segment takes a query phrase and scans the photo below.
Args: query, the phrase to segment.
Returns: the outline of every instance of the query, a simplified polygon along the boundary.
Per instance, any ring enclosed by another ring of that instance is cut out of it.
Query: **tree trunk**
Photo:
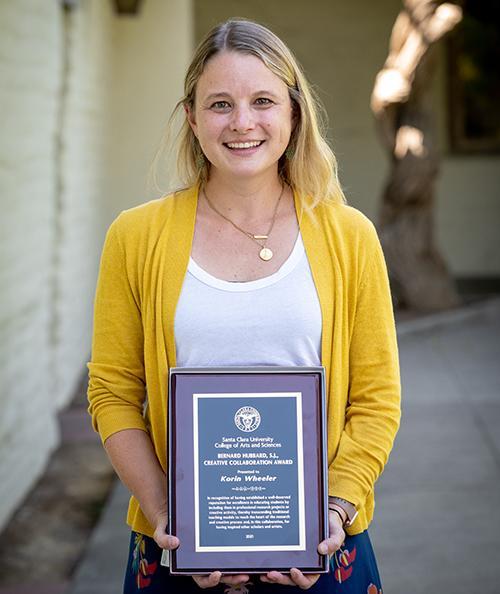
[[[456,6],[448,3],[442,4],[429,0],[404,0],[405,8],[398,17],[392,31],[389,57],[377,77],[371,102],[377,121],[380,138],[390,155],[391,169],[383,194],[380,221],[380,235],[396,297],[400,305],[422,310],[437,310],[457,306],[459,299],[453,281],[436,245],[434,232],[435,183],[439,168],[431,103],[431,82],[434,70],[435,42],[456,25],[461,18],[461,10]]]

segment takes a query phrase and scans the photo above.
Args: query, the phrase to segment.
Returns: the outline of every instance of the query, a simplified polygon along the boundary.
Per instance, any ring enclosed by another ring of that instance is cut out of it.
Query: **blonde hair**
[[[289,48],[271,31],[258,23],[239,18],[229,20],[213,28],[201,42],[186,73],[183,98],[177,103],[167,126],[169,131],[179,111],[187,107],[194,108],[197,83],[208,61],[221,51],[233,51],[255,56],[287,85],[296,120],[286,152],[279,160],[279,176],[298,193],[303,201],[303,206],[309,209],[324,201],[346,202],[339,182],[336,158],[325,139],[326,121],[325,111],[308,82],[301,68]],[[185,117],[177,137],[177,170],[182,183],[187,187],[208,181],[210,164],[204,155],[198,141]],[[163,152],[167,143],[168,134],[158,152],[153,168],[158,164],[158,154]]]

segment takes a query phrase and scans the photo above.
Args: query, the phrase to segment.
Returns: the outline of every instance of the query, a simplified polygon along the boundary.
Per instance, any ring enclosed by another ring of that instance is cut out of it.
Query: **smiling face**
[[[209,60],[197,83],[194,109],[187,109],[188,121],[205,155],[211,164],[211,175],[250,177],[270,174],[277,175],[278,161],[287,148],[292,130],[292,104],[286,84],[277,76],[257,57],[232,51],[223,51]]]

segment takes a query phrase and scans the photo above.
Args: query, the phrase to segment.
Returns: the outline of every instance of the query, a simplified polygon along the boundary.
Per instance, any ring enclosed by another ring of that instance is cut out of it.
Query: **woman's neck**
[[[234,218],[252,220],[269,216],[276,204],[282,190],[282,181],[275,172],[273,175],[264,176],[257,178],[249,178],[229,179],[215,174],[211,176],[204,189],[210,200],[223,213]]]

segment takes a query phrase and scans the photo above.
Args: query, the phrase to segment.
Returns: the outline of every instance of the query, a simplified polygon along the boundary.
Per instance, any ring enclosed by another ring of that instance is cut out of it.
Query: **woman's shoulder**
[[[318,218],[326,225],[331,228],[335,229],[336,233],[346,239],[364,238],[377,235],[375,226],[368,216],[356,208],[345,203],[329,202],[324,202],[316,207]]]
[[[324,252],[325,257],[331,255],[345,263],[348,268],[364,270],[368,261],[381,258],[382,254],[381,244],[374,224],[366,215],[359,210],[346,204],[336,204],[329,203],[318,206],[317,216],[322,234],[322,241],[318,242]],[[309,237],[315,225],[307,225]]]
[[[179,209],[184,210],[190,206],[196,195],[196,188],[189,188],[176,191],[156,199],[148,201],[128,209],[124,210],[115,218],[110,227],[116,232],[129,238],[138,235],[142,236],[145,233],[150,234],[155,231],[160,232],[167,225]]]

